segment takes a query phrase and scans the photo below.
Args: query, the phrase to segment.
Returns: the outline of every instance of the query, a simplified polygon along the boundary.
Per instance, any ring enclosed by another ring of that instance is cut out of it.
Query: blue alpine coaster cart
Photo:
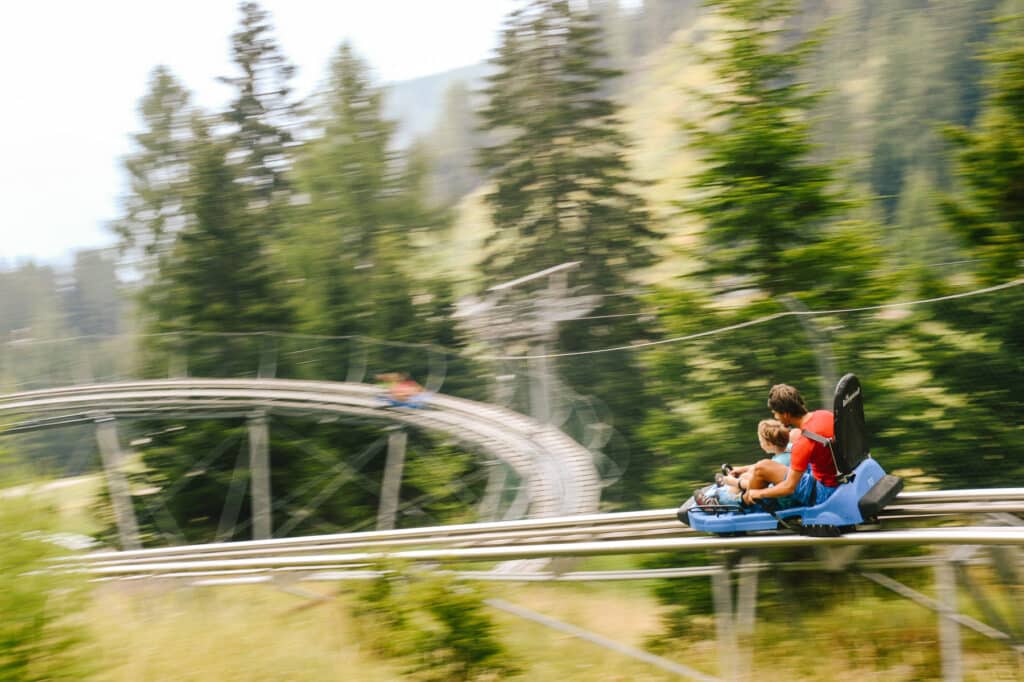
[[[831,452],[839,475],[839,488],[822,503],[810,506],[779,509],[773,500],[758,501],[752,505],[729,505],[701,506],[692,496],[678,509],[677,516],[681,522],[699,531],[721,534],[729,534],[784,529],[815,536],[837,536],[854,529],[861,524],[874,522],[884,507],[894,500],[903,487],[903,478],[888,474],[870,454],[866,430],[862,386],[854,374],[846,374],[837,384],[833,405],[834,425],[834,438],[828,439],[804,430],[804,435],[827,446]]]

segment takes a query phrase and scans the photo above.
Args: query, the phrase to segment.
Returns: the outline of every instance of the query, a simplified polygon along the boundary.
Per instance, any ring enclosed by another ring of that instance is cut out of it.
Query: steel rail
[[[727,549],[771,549],[783,547],[902,546],[943,545],[991,545],[1024,546],[1024,527],[966,527],[862,532],[831,538],[819,538],[796,535],[771,535],[732,537],[686,537],[598,542],[544,543],[519,546],[411,549],[407,550],[324,553],[298,556],[268,556],[229,559],[213,558],[202,560],[153,560],[147,563],[94,565],[89,562],[67,565],[94,575],[158,574],[227,569],[316,567],[364,564],[390,560],[440,562],[480,562],[535,558],[574,557],[682,551],[703,551]]]
[[[275,549],[292,546],[316,546],[322,543],[347,542],[399,541],[406,539],[432,540],[457,539],[463,536],[494,532],[541,531],[570,527],[576,529],[636,523],[659,523],[685,532],[687,529],[676,520],[674,510],[645,511],[597,514],[585,514],[509,521],[461,524],[380,531],[365,531],[300,537],[242,541],[124,551],[101,551],[89,553],[85,557],[98,559],[118,557],[122,558],[156,556],[186,551],[197,553],[222,551],[226,549]],[[1024,500],[1024,488],[1021,493]]]
[[[97,577],[91,580],[102,583],[148,580],[184,581],[193,586],[294,582],[330,582],[373,579],[384,575],[385,571],[364,568],[365,563],[342,567],[301,567],[251,568],[174,572],[155,575],[144,573]],[[578,582],[647,580],[713,576],[721,571],[720,565],[646,569],[602,570],[558,572],[546,571],[442,570],[441,572],[466,580],[493,582]],[[933,555],[921,556],[857,559],[851,562],[860,570],[932,568],[943,561]],[[737,571],[836,571],[834,567],[822,561],[799,561],[780,563],[746,563]],[[972,565],[990,565],[985,557],[974,557],[965,563]]]
[[[383,531],[360,532],[264,540],[218,543],[126,551],[99,551],[66,560],[82,560],[96,565],[144,563],[156,560],[199,560],[205,557],[234,558],[344,550],[369,550],[387,548],[469,547],[478,546],[597,541],[662,536],[684,536],[694,532],[677,522],[674,509],[582,515],[513,521],[457,525]],[[941,491],[902,494],[885,515],[886,519],[907,519],[977,513],[989,514],[1024,511],[1024,489],[1004,489],[988,491]],[[996,497],[995,502],[956,502],[965,499],[979,499],[983,494]],[[917,505],[914,500],[927,500]],[[934,502],[943,499],[955,502]]]
[[[466,547],[510,546],[551,542],[566,543],[593,541],[607,542],[621,539],[685,535],[692,532],[682,527],[677,522],[671,527],[662,526],[644,531],[637,531],[633,528],[612,533],[582,532],[567,534],[549,534],[525,533],[515,537],[491,535],[464,536],[446,541],[429,539],[383,540],[366,542],[324,543],[315,545],[237,550],[229,548],[214,552],[196,553],[186,551],[166,553],[159,557],[148,556],[126,557],[115,556],[102,559],[86,559],[90,565],[124,565],[149,563],[155,560],[202,560],[218,558],[235,558],[271,556],[299,555],[329,551],[348,551],[396,548]]]
[[[627,525],[606,531],[566,531],[559,534],[526,532],[515,534],[491,534],[469,535],[446,539],[417,539],[340,542],[328,542],[311,545],[287,546],[273,548],[233,549],[228,542],[221,551],[201,552],[191,552],[184,548],[177,552],[168,552],[158,557],[150,555],[130,557],[87,558],[89,565],[120,565],[143,564],[158,560],[196,561],[214,559],[258,557],[267,556],[295,556],[332,551],[371,551],[381,549],[395,549],[412,548],[421,549],[445,547],[456,548],[523,545],[527,544],[550,543],[609,542],[629,539],[688,536],[694,533],[677,523],[669,525],[653,524],[643,528]]]

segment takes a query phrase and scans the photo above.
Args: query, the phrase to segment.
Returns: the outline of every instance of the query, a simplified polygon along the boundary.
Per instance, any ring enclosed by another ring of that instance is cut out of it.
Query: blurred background
[[[480,61],[406,80],[387,79],[341,26],[325,63],[304,66],[304,89],[268,4],[240,3],[222,40],[231,61],[196,86],[168,65],[153,63],[124,139],[117,210],[100,237],[79,238],[46,222],[50,205],[70,204],[61,183],[51,182],[35,211],[7,220],[7,242],[42,233],[63,250],[39,255],[14,248],[0,270],[0,385],[6,393],[76,384],[162,377],[277,377],[372,383],[381,373],[404,372],[429,390],[504,406],[558,427],[590,449],[603,482],[602,511],[675,507],[720,464],[757,458],[756,426],[774,383],[797,385],[812,408],[828,407],[837,378],[852,371],[863,381],[873,455],[912,490],[1015,485],[1024,473],[1024,321],[1024,4],[1018,0],[588,0],[526,0],[492,8]],[[218,526],[247,424],[213,419],[186,423],[136,422],[125,427],[137,513],[146,546],[251,537],[246,503],[232,529]],[[387,435],[382,426],[353,421],[320,423],[273,417],[270,452],[275,526],[293,535],[360,529],[373,520],[384,462],[379,457],[312,510],[302,503],[333,462],[358,457]],[[402,498],[412,500],[397,521],[405,527],[477,520],[484,489],[477,453],[453,438],[412,431]],[[2,465],[10,484],[94,475],[101,465],[91,425],[4,436]],[[107,541],[117,537],[109,501],[99,492],[76,506],[74,529]],[[440,43],[463,40],[462,7],[435,1]],[[904,669],[907,680],[934,672],[934,659]],[[194,92],[218,82],[221,100]],[[90,105],[87,91],[62,110]],[[103,97],[104,74],[95,73],[96,97]],[[386,50],[412,50],[396,38]]]

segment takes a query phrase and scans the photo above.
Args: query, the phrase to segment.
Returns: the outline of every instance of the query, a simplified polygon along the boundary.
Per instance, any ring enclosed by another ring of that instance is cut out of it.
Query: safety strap
[[[831,449],[832,447],[832,439],[826,438],[812,431],[802,428],[801,430],[801,434],[823,445],[825,445]]]
[[[844,483],[849,480],[849,474],[842,471],[837,460],[834,447],[835,440],[831,438],[826,438],[823,436],[807,429],[801,429],[801,434],[820,444],[826,446],[831,454],[836,472],[837,481]]]

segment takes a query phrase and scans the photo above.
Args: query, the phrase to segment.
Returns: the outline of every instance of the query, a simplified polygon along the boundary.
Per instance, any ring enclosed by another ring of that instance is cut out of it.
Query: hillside
[[[618,98],[622,107],[620,114],[625,132],[634,143],[631,160],[637,178],[648,183],[641,190],[662,231],[670,236],[659,247],[665,258],[644,276],[646,282],[665,282],[689,268],[692,261],[685,253],[693,244],[700,225],[680,213],[678,202],[685,200],[685,178],[697,168],[695,154],[685,148],[685,136],[679,122],[681,117],[691,115],[698,104],[686,95],[688,89],[706,87],[712,81],[709,69],[694,56],[694,46],[702,46],[717,24],[713,17],[703,16],[692,25],[676,32],[665,46],[636,61],[621,81],[625,88]],[[429,268],[453,275],[464,282],[472,279],[476,262],[480,259],[483,241],[491,228],[484,198],[486,187],[481,187],[464,197],[455,207],[455,221],[446,238],[431,244]]]
[[[473,90],[479,87],[490,68],[486,63],[479,63],[419,78],[398,82],[385,86],[384,113],[387,118],[396,122],[397,126],[393,144],[400,148],[406,148],[418,137],[428,134],[436,125],[442,113],[445,94],[452,85],[461,81]]]
[[[947,124],[972,126],[983,90],[981,54],[995,23],[991,20],[1015,5],[994,0],[975,0],[966,3],[938,0],[924,8],[896,1],[876,4],[808,0],[786,39],[819,38],[816,54],[803,68],[801,79],[821,96],[811,122],[819,158],[837,166],[843,187],[865,204],[864,215],[880,223],[889,247],[903,252],[911,242],[929,245],[913,251],[922,263],[954,259],[955,247],[943,233],[931,206],[934,192],[954,189],[952,158],[940,129]],[[650,183],[641,190],[667,239],[658,247],[666,258],[643,275],[643,280],[662,282],[690,269],[698,224],[679,210],[686,200],[686,179],[695,169],[695,154],[687,148],[681,120],[701,121],[700,103],[691,91],[712,85],[715,78],[699,54],[716,49],[713,38],[723,27],[718,19],[705,13],[692,16],[655,48],[624,61],[625,74],[616,84],[624,130],[634,144],[631,157],[636,178]],[[434,246],[440,251],[439,266],[462,276],[480,259],[478,249],[489,226],[479,187],[456,203],[456,222],[447,239]],[[907,31],[917,36],[914,49],[906,46]]]

